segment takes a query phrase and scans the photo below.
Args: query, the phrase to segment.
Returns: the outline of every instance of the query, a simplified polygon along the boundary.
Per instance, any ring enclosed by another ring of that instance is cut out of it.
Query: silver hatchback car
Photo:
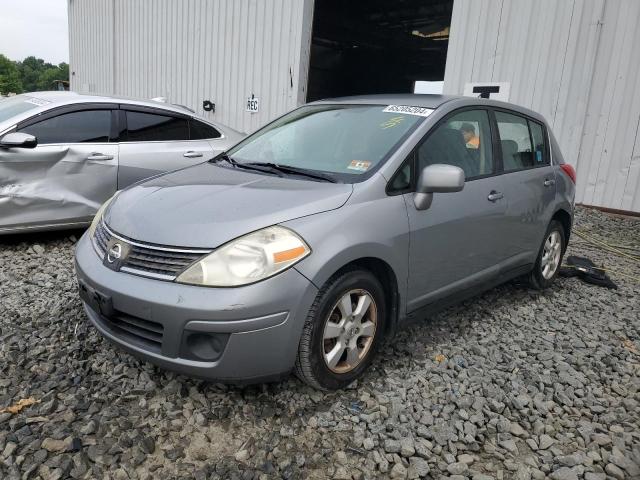
[[[0,233],[79,227],[90,223],[98,208],[117,191],[145,178],[164,172],[195,164],[211,158],[238,142],[243,135],[227,127],[209,122],[183,107],[158,102],[79,94],[71,92],[35,92],[0,100]]]
[[[336,389],[346,386],[366,370],[383,340],[405,323],[516,277],[526,276],[534,288],[545,288],[555,279],[570,235],[573,212],[575,172],[563,159],[555,139],[542,116],[526,109],[490,100],[428,95],[386,95],[325,100],[302,106],[269,124],[212,161],[156,177],[125,190],[106,203],[76,247],[76,266],[80,292],[90,322],[108,339],[152,363],[193,376],[235,382],[254,382],[280,378],[292,371],[315,388]]]

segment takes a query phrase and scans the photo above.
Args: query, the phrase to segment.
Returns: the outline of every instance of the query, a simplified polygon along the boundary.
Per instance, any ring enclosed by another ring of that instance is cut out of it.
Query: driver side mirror
[[[0,140],[0,148],[35,148],[38,143],[36,137],[32,135],[24,133],[15,132],[4,135]]]
[[[433,193],[450,192],[456,192],[460,191],[464,188],[465,178],[464,171],[460,168],[455,166],[443,164],[436,164],[425,167],[422,171],[418,179],[414,196],[414,205],[417,210],[425,210],[429,208],[432,202],[433,197]]]

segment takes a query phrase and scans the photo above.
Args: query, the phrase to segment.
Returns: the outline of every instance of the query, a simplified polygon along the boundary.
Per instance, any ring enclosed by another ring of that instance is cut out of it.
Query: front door
[[[35,135],[39,145],[33,149],[16,148],[0,150],[0,230],[54,225],[84,223],[90,221],[100,206],[116,192],[118,161],[118,144],[110,142],[111,122],[111,110],[107,109],[70,111],[35,122],[25,122],[16,129],[20,132]]]
[[[466,182],[462,191],[451,193],[435,193],[430,207],[425,210],[417,210],[413,202],[413,193],[404,194],[409,218],[410,236],[408,300],[408,312],[428,305],[455,292],[478,285],[496,276],[504,254],[502,248],[509,233],[505,230],[505,210],[503,177],[499,175],[494,160],[491,128],[487,111],[478,109],[454,112],[430,132],[414,152],[418,172],[431,164],[448,164],[460,167],[465,171]]]

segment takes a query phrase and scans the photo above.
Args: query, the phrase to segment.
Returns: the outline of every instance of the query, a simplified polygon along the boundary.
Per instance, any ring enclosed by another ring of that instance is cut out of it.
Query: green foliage
[[[22,92],[22,85],[19,72],[15,62],[0,54],[0,93],[5,94],[13,92],[18,93]]]
[[[54,81],[69,81],[69,68],[68,64],[63,62],[58,65],[53,65],[33,56],[27,57],[21,62],[15,62],[0,54],[0,93],[5,94],[58,89]]]

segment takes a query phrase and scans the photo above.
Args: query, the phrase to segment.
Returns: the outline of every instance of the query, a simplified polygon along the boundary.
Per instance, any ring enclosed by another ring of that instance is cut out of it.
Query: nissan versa
[[[90,322],[108,339],[152,363],[193,376],[243,383],[278,379],[292,371],[316,389],[342,389],[365,372],[382,342],[402,324],[513,278],[525,275],[535,289],[549,286],[556,276],[571,231],[576,173],[563,159],[553,135],[541,115],[520,107],[484,99],[423,95],[390,95],[343,98],[310,103],[284,115],[210,161],[152,178],[122,191],[104,204],[76,249],[76,264],[80,293]]]

